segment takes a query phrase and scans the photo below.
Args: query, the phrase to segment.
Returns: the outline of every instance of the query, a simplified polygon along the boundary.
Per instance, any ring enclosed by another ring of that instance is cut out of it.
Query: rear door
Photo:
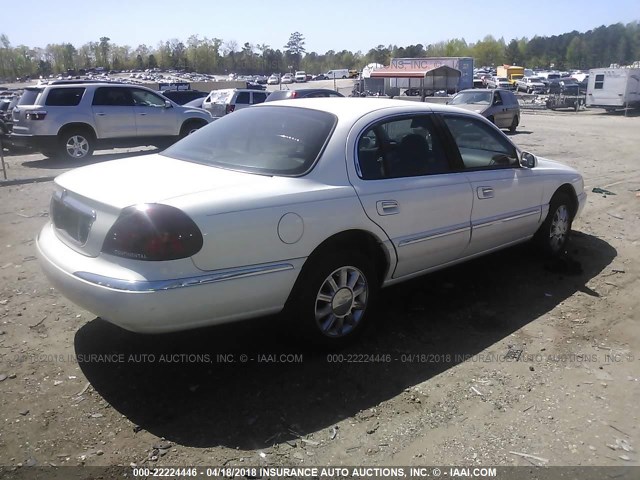
[[[235,106],[234,111],[240,109],[249,107],[251,104],[251,92],[247,91],[241,91],[236,93],[235,99],[231,101]]]
[[[470,240],[470,216],[473,198],[469,183],[465,175],[453,172],[448,160],[439,131],[435,126],[432,114],[416,114],[391,117],[367,126],[356,124],[354,130],[365,128],[356,140],[356,152],[355,171],[349,170],[349,177],[368,217],[385,231],[396,250],[398,262],[392,276],[396,278],[409,275],[441,265],[458,258],[467,247]]]
[[[136,124],[134,112],[133,100],[131,94],[127,88],[117,87],[100,87],[95,90],[94,98],[92,102],[92,110],[98,138],[119,138],[132,137],[136,135]]]

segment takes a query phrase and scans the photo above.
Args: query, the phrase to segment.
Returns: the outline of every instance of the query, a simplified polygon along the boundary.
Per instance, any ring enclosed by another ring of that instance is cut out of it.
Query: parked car
[[[548,92],[548,96],[545,104],[546,108],[553,110],[560,108],[570,108],[576,111],[586,103],[586,96],[580,92],[580,86],[578,81],[572,78],[561,78],[549,81]]]
[[[268,96],[267,92],[249,89],[221,89],[212,91],[205,99],[203,103],[203,108],[210,113],[211,117],[218,118],[238,110],[257,104],[264,102]]]
[[[363,328],[379,289],[531,239],[552,255],[565,251],[573,220],[586,203],[582,176],[572,168],[524,152],[481,115],[448,106],[398,100],[327,98],[265,103],[221,118],[160,153],[96,164],[68,171],[55,179],[49,220],[36,239],[40,264],[55,289],[86,310],[121,327],[138,332],[168,332],[281,313],[315,342],[337,348],[352,339]]]
[[[479,113],[500,128],[508,128],[511,132],[515,132],[518,125],[521,113],[519,103],[512,91],[501,89],[496,89],[492,91],[477,89],[469,89],[461,91],[452,98],[447,104]]]
[[[287,73],[282,76],[281,81],[282,84],[289,84],[294,83],[294,78],[292,74],[288,73]]]
[[[506,77],[491,76],[485,78],[485,84],[487,89],[492,88],[513,89],[512,85]]]
[[[280,82],[280,78],[278,75],[274,74],[273,74],[268,78],[267,83],[269,85],[278,85]]]
[[[267,102],[279,100],[292,99],[309,98],[332,97],[343,97],[345,96],[334,90],[317,88],[319,89],[307,89],[285,90],[278,90],[270,93],[266,100]]]
[[[0,135],[7,135],[11,132],[13,124],[12,116],[12,112],[16,105],[19,99],[19,96],[9,97],[11,96],[7,96],[0,99]]]
[[[515,82],[516,87],[516,91],[523,91],[530,94],[533,93],[545,93],[547,88],[546,86],[539,77],[528,77],[526,76],[521,79]]]
[[[307,81],[307,77],[306,72],[302,71],[296,71],[295,74],[294,78],[295,82],[300,83],[306,82]]]
[[[211,116],[202,110],[180,106],[149,88],[116,83],[67,83],[26,88],[12,114],[13,126],[9,141],[18,146],[25,146],[41,152],[47,156],[53,156],[57,153],[68,159],[81,159],[91,156],[94,150],[119,146],[131,146],[150,145],[165,146],[191,133],[211,121]]]
[[[180,105],[184,105],[193,100],[199,98],[203,98],[207,96],[209,92],[205,92],[196,90],[163,90],[165,91],[158,92]]]
[[[198,108],[204,109],[203,103],[206,97],[200,97],[186,103],[184,106]]]

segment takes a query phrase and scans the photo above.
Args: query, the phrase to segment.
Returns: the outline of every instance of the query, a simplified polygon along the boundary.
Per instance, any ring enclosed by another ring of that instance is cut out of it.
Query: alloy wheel
[[[89,152],[90,147],[87,139],[81,135],[74,135],[69,137],[65,145],[66,151],[69,157],[76,158],[82,158],[86,156]]]
[[[566,205],[560,205],[556,210],[550,224],[549,240],[551,249],[553,252],[557,252],[561,249],[565,242],[569,232],[570,220],[570,216],[568,208]]]
[[[362,319],[368,304],[369,288],[366,277],[358,268],[351,266],[343,266],[333,271],[323,282],[316,296],[315,305],[315,319],[318,327],[323,334],[333,338],[346,336],[356,328]]]

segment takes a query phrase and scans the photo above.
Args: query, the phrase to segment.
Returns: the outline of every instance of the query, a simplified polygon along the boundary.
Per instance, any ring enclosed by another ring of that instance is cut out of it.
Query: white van
[[[325,73],[324,77],[331,80],[335,78],[336,79],[344,79],[349,78],[349,70],[347,69],[334,69],[336,70],[331,70]]]

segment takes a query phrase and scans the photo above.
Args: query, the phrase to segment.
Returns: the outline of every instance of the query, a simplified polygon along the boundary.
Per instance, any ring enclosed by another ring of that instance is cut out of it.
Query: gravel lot
[[[640,172],[638,168],[639,117],[570,111],[525,113],[513,141],[531,152],[568,163],[583,172],[588,191],[600,186],[616,195],[590,194],[583,215],[576,223],[569,261],[548,263],[524,245],[385,290],[373,325],[358,345],[331,355],[311,351],[288,336],[276,317],[173,335],[145,336],[125,332],[76,307],[51,289],[35,261],[34,237],[45,222],[52,185],[50,181],[0,186],[0,465],[318,465],[640,465],[640,324],[640,257]],[[45,159],[39,155],[8,155],[8,179],[48,178],[76,166]],[[93,161],[120,158],[141,150],[102,151]]]

